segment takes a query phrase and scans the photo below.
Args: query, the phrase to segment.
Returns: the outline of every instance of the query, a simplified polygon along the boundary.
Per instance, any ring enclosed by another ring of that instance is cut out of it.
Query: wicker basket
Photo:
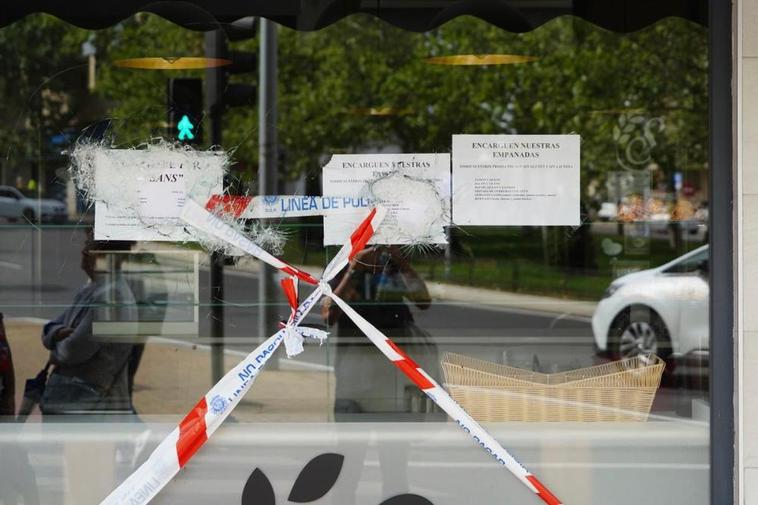
[[[601,365],[561,373],[545,374],[511,367],[452,353],[445,353],[442,363],[446,387],[454,399],[479,421],[579,421],[586,422],[609,421],[646,421],[664,369],[664,362],[657,356],[634,357]]]

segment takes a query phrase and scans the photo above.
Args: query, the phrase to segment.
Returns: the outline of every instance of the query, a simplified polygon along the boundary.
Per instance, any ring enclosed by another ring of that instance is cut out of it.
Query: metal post
[[[223,254],[212,252],[210,258],[210,273],[209,277],[210,293],[210,317],[211,361],[211,383],[214,384],[224,376],[224,282],[223,269],[224,261]],[[206,69],[205,83],[206,104],[209,110],[210,124],[210,142],[212,146],[220,146],[222,142],[222,123],[223,107],[222,100],[224,76],[222,69],[216,68]],[[205,51],[207,57],[218,58],[225,48],[226,40],[222,29],[205,33]]]
[[[277,194],[277,101],[276,93],[277,75],[277,25],[268,19],[260,18],[259,88],[259,148],[258,191],[260,195]],[[269,335],[276,330],[276,322],[277,312],[274,303],[276,292],[273,267],[261,263],[259,275],[259,336],[262,338]]]
[[[708,231],[710,238],[709,282],[710,290],[710,357],[709,362],[710,382],[710,485],[711,503],[735,504],[734,489],[742,475],[734,475],[739,466],[735,461],[735,340],[735,300],[737,287],[734,276],[735,218],[735,194],[733,136],[736,125],[732,114],[733,100],[733,51],[734,33],[732,19],[736,3],[728,0],[711,0],[708,7],[709,19],[709,138],[710,147],[708,168],[710,176],[709,217]]]

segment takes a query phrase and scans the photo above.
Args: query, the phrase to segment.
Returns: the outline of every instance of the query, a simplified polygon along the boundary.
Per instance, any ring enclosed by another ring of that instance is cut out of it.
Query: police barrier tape
[[[363,248],[385,216],[387,210],[382,207],[375,207],[358,227],[338,253],[327,266],[315,292],[330,297],[386,357],[390,360],[434,402],[444,411],[486,451],[540,498],[549,505],[561,505],[560,500],[547,489],[534,475],[529,472],[478,423],[430,376],[388,338],[341,299],[332,292],[328,283]],[[225,233],[215,224],[217,236],[223,239]],[[265,257],[258,257],[263,261],[267,261]],[[278,264],[268,263],[278,268]],[[212,207],[209,202],[206,207]]]
[[[456,402],[450,397],[446,390],[442,387],[387,337],[359,314],[348,304],[329,290],[324,289],[324,294],[332,299],[340,308],[361,330],[381,352],[436,404],[444,411],[487,452],[499,463],[504,466],[525,485],[542,499],[547,505],[561,505],[561,501],[555,496],[533,475],[529,472],[477,422]]]
[[[168,437],[163,440],[144,463],[100,503],[104,505],[135,505],[148,503],[179,471],[212,434],[235,407],[250,387],[262,368],[281,343],[285,335],[284,328],[266,340],[221,379],[190,411]]]
[[[243,234],[226,223],[221,219],[205,209],[190,199],[187,199],[183,206],[181,217],[183,221],[204,232],[226,242],[282,271],[288,275],[295,276],[307,283],[317,285],[319,281],[306,272],[300,270],[275,257],[251,241]]]
[[[383,354],[445,412],[486,451],[548,505],[561,505],[561,501],[540,482],[534,475],[529,472],[478,423],[459,405],[455,402],[441,386],[387,337],[339,297],[333,293],[328,282],[364,247],[385,214],[385,209],[378,208],[373,210],[328,265],[316,288],[306,300],[293,312],[287,324],[289,328],[296,326],[322,295],[330,297],[340,308],[361,330]],[[158,488],[154,492],[150,491],[148,500],[132,501],[106,501],[107,505],[116,504],[146,503],[166,484],[155,477],[155,472],[144,471],[132,484]],[[272,264],[266,256],[256,257],[284,271],[279,265],[284,264],[279,260]],[[156,452],[166,444],[171,448],[170,437],[159,446]],[[190,457],[207,438],[203,438],[200,444],[191,451]],[[202,401],[207,416],[206,396]],[[254,255],[250,246],[242,248]],[[197,405],[183,423],[198,409]],[[223,229],[216,224],[217,230],[224,234]],[[201,223],[204,220],[197,220],[193,223],[188,220],[190,224]],[[177,468],[168,478],[172,478],[178,470]],[[291,306],[293,299],[288,295]],[[238,239],[236,245],[243,245]],[[206,222],[213,221],[206,217]],[[278,332],[270,340],[278,336]],[[133,474],[127,481],[131,481]],[[135,474],[140,472],[142,466]],[[112,495],[117,493],[120,487]]]
[[[235,196],[223,194],[225,195],[212,195],[206,205],[206,209],[213,212],[218,212],[244,219],[277,218],[286,218],[310,216],[321,216],[338,214],[365,213],[372,205],[372,200],[366,197],[310,196],[300,195]]]
[[[144,463],[100,504],[105,505],[129,505],[146,504],[183,468],[200,447],[207,441],[229,415],[252,385],[255,379],[272,355],[287,338],[299,333],[298,338],[309,337],[324,338],[326,333],[319,330],[297,326],[322,295],[317,287],[300,307],[294,306],[289,320],[282,328],[249,354],[204,395],[167,438],[163,440]],[[285,291],[296,289],[291,277],[282,280]]]
[[[311,337],[324,340],[326,333],[316,329],[298,327],[323,294],[321,283],[302,303],[298,304],[297,283],[293,280],[308,275],[268,254],[244,236],[195,204],[190,206],[185,215],[188,223],[225,240],[292,276],[282,280],[282,286],[291,308],[291,313],[286,325],[248,355],[222,378],[192,409],[166,439],[164,439],[143,464],[102,501],[100,505],[140,505],[149,503],[170,481],[225,420],[251,386],[265,364],[284,341],[288,355],[293,355],[302,350],[302,339]],[[374,209],[355,231],[325,269],[324,278],[331,280],[365,245],[373,233],[373,229],[384,217],[386,211]]]

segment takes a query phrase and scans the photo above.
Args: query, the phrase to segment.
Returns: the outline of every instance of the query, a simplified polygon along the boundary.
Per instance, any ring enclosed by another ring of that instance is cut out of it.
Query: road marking
[[[497,312],[504,312],[545,318],[549,318],[555,315],[556,311],[533,309],[528,309],[505,306],[496,306],[471,302],[461,302],[441,299],[436,302],[464,307]],[[591,317],[577,315],[567,312],[559,313],[559,318],[578,322],[591,323]]]

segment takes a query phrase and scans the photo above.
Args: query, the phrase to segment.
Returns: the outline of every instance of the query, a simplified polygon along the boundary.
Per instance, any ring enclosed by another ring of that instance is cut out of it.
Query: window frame
[[[735,236],[733,227],[736,223],[734,202],[735,194],[734,124],[733,63],[734,51],[733,42],[734,6],[729,0],[708,0],[709,60],[709,187],[709,285],[710,309],[709,313],[710,383],[709,389],[710,411],[710,503],[734,503],[735,489],[735,405],[734,401],[735,343],[734,337],[735,319],[735,291],[734,270]]]
[[[710,414],[710,492],[712,504],[734,503],[735,476],[734,385],[735,358],[734,337],[735,306],[734,262],[734,176],[735,166],[733,154],[733,111],[734,103],[732,83],[733,75],[733,4],[728,0],[709,0],[709,166],[710,190],[709,201],[710,265],[709,280],[710,312],[709,316],[710,340],[709,386]]]

